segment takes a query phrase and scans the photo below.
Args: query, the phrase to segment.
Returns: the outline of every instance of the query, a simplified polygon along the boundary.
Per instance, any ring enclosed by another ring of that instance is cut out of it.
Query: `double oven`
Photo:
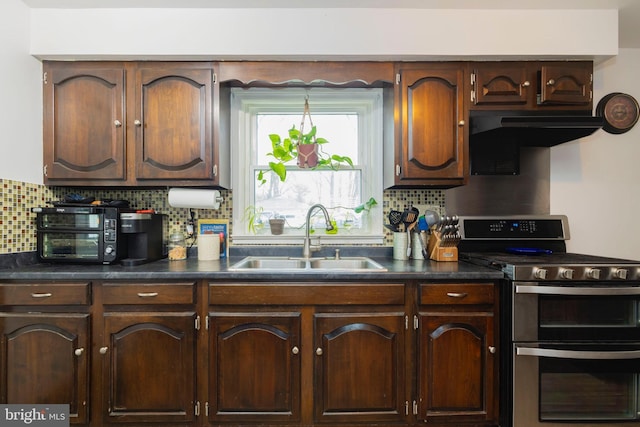
[[[503,425],[515,427],[598,427],[617,425],[640,427],[640,262],[577,254],[567,253],[565,242],[569,237],[567,217],[561,216],[492,217],[461,217],[461,258],[471,262],[503,270],[507,278],[502,289],[503,320],[501,324],[502,350],[501,354]]]

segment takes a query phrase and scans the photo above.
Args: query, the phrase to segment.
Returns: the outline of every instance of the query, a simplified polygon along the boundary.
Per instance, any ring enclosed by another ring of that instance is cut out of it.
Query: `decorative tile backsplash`
[[[169,229],[183,230],[188,216],[188,209],[169,207],[167,199],[168,189],[122,189],[112,190],[60,187],[52,187],[4,179],[0,179],[0,194],[1,206],[0,225],[3,237],[0,243],[0,254],[36,251],[35,215],[31,211],[32,207],[47,206],[49,201],[62,199],[66,194],[74,193],[94,197],[99,200],[128,200],[134,209],[153,208],[168,215]],[[440,190],[388,190],[384,192],[382,206],[385,219],[391,209],[401,210],[410,205],[424,205],[444,207],[444,192]],[[219,210],[198,209],[196,215],[201,218],[232,219],[232,191],[221,190],[222,202]],[[392,246],[392,236],[390,231],[385,229],[386,235],[385,246]],[[234,225],[230,223],[231,230]]]

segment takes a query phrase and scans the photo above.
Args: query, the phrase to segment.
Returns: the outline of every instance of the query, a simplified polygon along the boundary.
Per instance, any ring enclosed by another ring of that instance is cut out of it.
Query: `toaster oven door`
[[[40,231],[38,234],[38,254],[41,260],[46,261],[59,261],[76,262],[99,263],[103,262],[103,250],[102,233],[84,232],[54,232]]]

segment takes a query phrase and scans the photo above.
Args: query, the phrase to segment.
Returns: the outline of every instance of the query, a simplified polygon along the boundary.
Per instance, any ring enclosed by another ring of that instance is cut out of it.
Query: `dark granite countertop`
[[[266,271],[262,270],[250,271],[229,271],[230,266],[249,255],[282,255],[287,252],[253,248],[249,249],[235,248],[229,258],[224,258],[218,261],[198,261],[194,253],[186,261],[171,261],[164,259],[132,267],[126,267],[118,264],[108,265],[88,265],[35,263],[0,269],[0,280],[186,280],[246,280],[313,281],[338,280],[463,280],[494,280],[504,278],[503,272],[464,262],[439,262],[428,260],[415,260],[401,261],[393,260],[390,251],[386,248],[375,248],[341,249],[341,256],[368,256],[385,267],[388,271],[360,271],[356,272],[338,271]],[[334,254],[333,250],[329,249],[313,255],[330,257]],[[291,256],[300,256],[297,251]]]

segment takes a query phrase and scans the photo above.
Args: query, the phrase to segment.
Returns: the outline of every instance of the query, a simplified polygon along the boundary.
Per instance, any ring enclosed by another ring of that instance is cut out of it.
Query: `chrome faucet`
[[[329,215],[325,207],[321,204],[313,204],[309,209],[306,216],[306,223],[305,240],[304,240],[302,257],[305,259],[310,259],[312,251],[316,251],[320,249],[320,245],[316,246],[311,246],[310,235],[310,219],[312,214],[315,209],[319,209],[323,212],[327,226],[326,227],[327,231],[333,230],[333,226],[330,219]]]

